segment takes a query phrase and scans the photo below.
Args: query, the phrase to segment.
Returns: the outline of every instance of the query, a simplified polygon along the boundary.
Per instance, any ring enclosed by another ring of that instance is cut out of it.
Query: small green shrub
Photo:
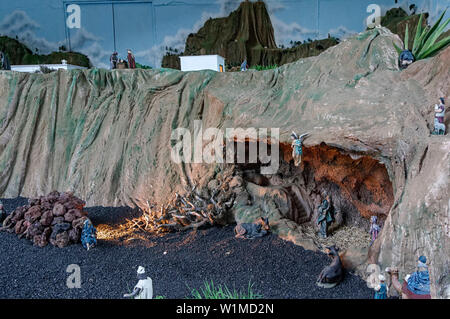
[[[138,63],[136,61],[136,68],[139,69],[152,69],[152,67]]]
[[[266,66],[256,65],[257,66],[253,66],[249,68],[252,69],[259,71],[262,71],[267,70],[274,69],[278,67],[278,65],[270,65]]]
[[[264,297],[258,293],[254,291],[252,282],[249,282],[246,292],[245,290],[239,290],[239,291],[235,289],[231,290],[225,285],[219,285],[215,286],[213,282],[204,281],[204,286],[199,289],[200,290],[194,289],[191,290],[191,299],[260,299]]]

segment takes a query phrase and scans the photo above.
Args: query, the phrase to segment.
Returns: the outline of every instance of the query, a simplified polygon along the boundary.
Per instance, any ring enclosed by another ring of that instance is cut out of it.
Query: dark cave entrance
[[[250,163],[248,153],[252,142],[245,142],[246,162],[236,164],[236,173],[240,175],[246,183],[252,183],[264,188],[276,188],[283,191],[289,199],[285,217],[301,225],[309,225],[314,227],[318,212],[317,208],[326,194],[331,196],[334,221],[329,227],[330,233],[343,226],[355,226],[365,231],[369,230],[371,216],[378,216],[378,224],[382,226],[394,202],[393,188],[386,167],[376,159],[363,154],[348,154],[334,147],[323,144],[303,148],[302,162],[299,167],[295,166],[292,157],[292,150],[290,144],[281,144],[279,150],[280,160],[278,172],[272,175],[265,175],[261,174],[262,163]]]

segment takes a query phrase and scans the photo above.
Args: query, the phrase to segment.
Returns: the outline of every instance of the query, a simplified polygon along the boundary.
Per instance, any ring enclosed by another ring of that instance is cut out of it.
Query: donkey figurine
[[[328,249],[328,255],[332,257],[333,260],[331,264],[324,268],[321,272],[318,278],[316,283],[319,287],[326,288],[332,288],[339,284],[342,280],[344,275],[343,268],[338,252],[340,250],[334,246],[329,247],[325,247]]]
[[[254,223],[243,223],[239,224],[235,227],[234,231],[236,235],[235,238],[250,239],[259,238],[264,236],[268,234],[270,230],[269,222],[268,218],[261,217]]]

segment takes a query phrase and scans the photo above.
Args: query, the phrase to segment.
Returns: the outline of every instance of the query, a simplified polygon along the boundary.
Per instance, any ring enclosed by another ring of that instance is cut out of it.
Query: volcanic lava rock
[[[60,216],[64,216],[66,212],[66,208],[63,204],[59,203],[56,203],[53,208],[53,215],[58,217]]]
[[[24,215],[25,220],[26,220],[31,223],[33,223],[37,220],[42,216],[41,210],[41,206],[37,205],[36,206],[32,206]]]
[[[51,210],[48,210],[44,212],[40,220],[41,224],[45,226],[50,226],[52,223],[54,216],[53,218],[53,214]]]
[[[43,196],[29,200],[29,204],[24,206],[19,207],[6,218],[1,229],[5,231],[14,232],[20,237],[24,237],[30,240],[37,246],[42,247],[46,246],[49,242],[53,245],[61,248],[66,246],[71,243],[79,243],[83,224],[87,217],[87,213],[83,212],[84,201],[76,197],[71,193],[59,193],[55,191],[46,196]]]

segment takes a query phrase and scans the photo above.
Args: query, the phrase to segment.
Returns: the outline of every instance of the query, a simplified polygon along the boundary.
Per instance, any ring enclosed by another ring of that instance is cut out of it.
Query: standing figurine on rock
[[[7,56],[4,52],[0,51],[0,70],[11,70],[11,68],[9,60]]]
[[[342,280],[344,275],[343,267],[338,253],[339,249],[334,246],[326,247],[328,251],[328,254],[333,260],[331,264],[323,269],[320,274],[316,282],[319,287],[326,288],[332,288],[339,284]]]
[[[139,280],[132,293],[128,294],[124,294],[123,297],[125,298],[144,299],[152,299],[153,297],[153,292],[152,279],[146,275],[145,271],[145,267],[139,266],[137,272],[137,277]]]
[[[319,226],[319,231],[318,235],[323,238],[326,238],[328,234],[327,233],[328,224],[332,222],[333,220],[331,213],[331,202],[330,197],[328,194],[326,197],[318,208],[319,213],[317,221],[317,223]]]
[[[91,221],[87,218],[84,223],[81,235],[81,240],[83,247],[89,251],[89,250],[97,245],[96,230]]]
[[[377,216],[371,216],[370,234],[371,236],[371,244],[369,245],[372,245],[375,240],[376,240],[381,229],[381,228],[377,223]]]
[[[129,48],[128,50],[128,67],[131,69],[135,69],[136,67],[135,58],[131,50]]]
[[[292,145],[293,151],[292,155],[294,160],[294,165],[298,167],[301,163],[302,156],[303,150],[302,151],[303,143],[304,139],[310,134],[308,133],[303,134],[299,137],[295,132],[292,132],[291,137],[293,140]]]
[[[110,63],[111,69],[117,69],[117,64],[119,61],[118,56],[118,52],[114,51],[110,58]]]
[[[7,215],[4,209],[3,204],[0,200],[0,227],[2,227],[2,224],[5,219],[6,219]]]
[[[248,66],[246,58],[241,65],[240,70],[242,72],[246,71],[248,70]]]
[[[444,121],[445,111],[445,107],[444,98],[441,97],[439,100],[439,104],[435,104],[435,111],[434,128],[433,135],[445,135],[445,126]]]
[[[380,274],[379,276],[380,284],[375,287],[375,292],[374,299],[387,299],[387,287],[385,283],[385,278],[384,276]]]

